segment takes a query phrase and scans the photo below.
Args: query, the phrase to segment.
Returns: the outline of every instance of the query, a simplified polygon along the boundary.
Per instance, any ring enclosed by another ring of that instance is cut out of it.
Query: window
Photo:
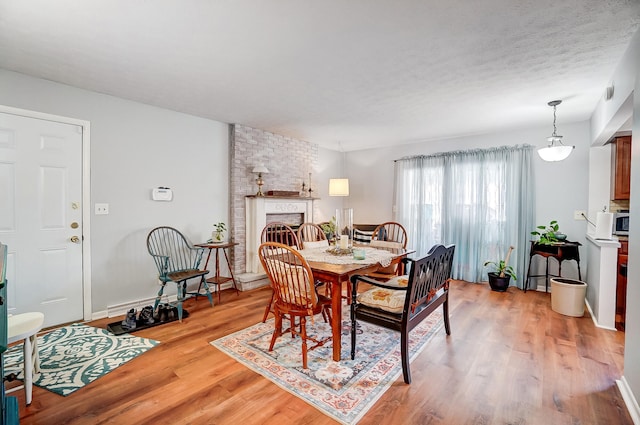
[[[496,261],[504,258],[509,246],[523,247],[515,251],[510,262],[519,277],[517,284],[521,286],[528,257],[526,252],[530,231],[533,227],[534,195],[531,155],[532,146],[518,146],[479,150],[461,151],[406,158],[395,161],[397,221],[404,225],[408,233],[409,243],[419,256],[424,256],[434,244],[456,244],[456,254],[452,274],[454,278],[474,282],[486,280],[485,261]]]

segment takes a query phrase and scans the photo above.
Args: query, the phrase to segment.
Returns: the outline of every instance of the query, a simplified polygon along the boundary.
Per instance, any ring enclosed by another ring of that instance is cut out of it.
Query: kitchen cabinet
[[[620,330],[625,330],[626,303],[627,283],[628,246],[628,241],[620,241],[621,246],[618,251],[617,270],[616,295],[616,328]]]
[[[611,192],[612,196],[612,200],[629,200],[630,194],[630,179],[631,157],[631,135],[616,137],[612,143],[612,169],[614,174],[611,179],[612,185]]]

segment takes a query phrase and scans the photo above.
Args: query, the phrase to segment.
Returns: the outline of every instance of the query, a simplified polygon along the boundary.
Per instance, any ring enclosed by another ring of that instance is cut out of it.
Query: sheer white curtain
[[[474,282],[486,280],[486,271],[483,266],[485,261],[498,261],[504,257],[510,245],[516,247],[509,261],[518,275],[517,286],[522,287],[528,258],[530,232],[534,227],[535,194],[532,161],[533,146],[514,146],[479,150],[459,151],[399,159],[395,163],[395,203],[397,207],[396,220],[404,225],[408,233],[409,243],[419,256],[424,255],[435,243],[456,244],[456,252],[452,274],[454,278]]]

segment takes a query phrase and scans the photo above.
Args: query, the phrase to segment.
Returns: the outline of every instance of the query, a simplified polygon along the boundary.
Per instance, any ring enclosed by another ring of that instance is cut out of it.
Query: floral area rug
[[[38,337],[38,349],[40,360],[40,372],[35,375],[33,383],[38,386],[64,396],[68,395],[97,379],[159,344],[159,342],[126,334],[116,337],[106,330],[80,324],[74,324],[57,329]],[[11,348],[5,355],[5,374],[16,373],[22,380],[23,346],[19,344]]]
[[[346,311],[342,321],[342,359],[339,363],[332,360],[332,342],[308,352],[308,369],[302,369],[301,341],[299,337],[291,338],[289,333],[277,339],[273,352],[268,351],[274,327],[274,319],[258,324],[211,342],[212,345],[246,366],[272,381],[279,386],[302,399],[325,414],[344,424],[356,424],[396,379],[402,375],[399,333],[363,322],[358,322],[356,360],[350,360],[350,334],[351,324]],[[433,335],[443,327],[442,313],[439,308],[410,333],[410,359],[416,358]],[[322,337],[331,333],[330,327],[318,314],[312,324],[307,320],[307,334]],[[284,326],[289,326],[285,319]]]

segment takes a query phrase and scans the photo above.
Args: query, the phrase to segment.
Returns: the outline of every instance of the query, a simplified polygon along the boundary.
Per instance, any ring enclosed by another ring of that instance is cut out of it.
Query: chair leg
[[[163,282],[157,294],[154,304],[154,311],[156,311],[159,304],[161,300],[162,294],[163,296],[163,291],[166,283]]]
[[[446,297],[444,302],[443,303],[443,315],[446,334],[449,335],[451,334],[450,325],[449,314],[448,293],[444,296]]]
[[[355,317],[355,313],[353,308],[353,304],[352,303],[351,316],[351,359],[354,360],[355,358],[356,336],[357,323]]]
[[[322,315],[325,322],[331,324],[332,319],[331,314],[331,308],[327,306],[324,306],[322,310]]]
[[[271,310],[271,308],[273,303],[274,297],[275,294],[272,292],[270,300],[267,306],[266,306],[262,322],[265,323],[267,319],[268,315]]]
[[[269,349],[269,351],[272,351],[275,343],[278,337],[282,335],[282,317],[279,313],[275,313],[275,317],[274,324],[275,324],[274,329]]]
[[[307,369],[307,356],[308,350],[307,343],[306,324],[306,320],[304,316],[300,316],[300,331],[302,342],[303,369]]]
[[[32,336],[29,336],[24,339],[23,344],[23,360],[24,382],[25,397],[27,406],[31,404],[32,400],[33,376],[33,360],[32,356],[33,352],[32,347]]]
[[[401,330],[401,354],[403,374],[404,379],[405,383],[410,384],[411,382],[411,378],[409,360],[409,349],[408,344],[409,340],[408,335],[408,330]]]
[[[212,307],[214,306],[212,295],[211,295],[209,286],[204,277],[205,276],[202,276],[198,291],[199,294],[200,290],[200,286],[204,286],[206,294]]]
[[[178,318],[180,322],[182,322],[183,310],[183,305],[182,305],[185,298],[186,290],[186,281],[177,284],[177,300]]]

